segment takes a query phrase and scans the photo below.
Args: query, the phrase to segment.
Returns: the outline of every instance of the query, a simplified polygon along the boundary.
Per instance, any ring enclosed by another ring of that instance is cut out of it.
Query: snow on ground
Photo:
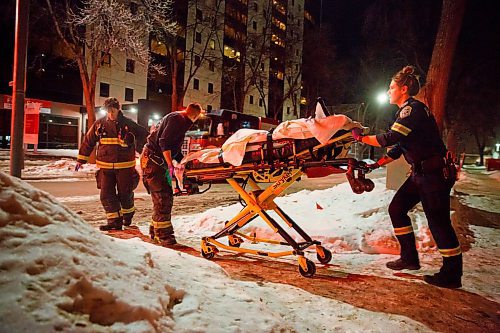
[[[73,332],[214,332],[329,331],[333,330],[346,331],[415,332],[429,331],[422,324],[401,316],[368,311],[334,300],[310,294],[299,289],[285,285],[236,281],[229,278],[219,266],[207,260],[135,240],[121,240],[109,238],[91,227],[77,215],[63,206],[52,196],[34,188],[24,182],[0,172],[0,293],[0,325],[3,331],[16,332],[26,331],[39,332],[65,331]]]
[[[395,191],[385,189],[385,178],[375,179],[375,188],[371,193],[354,194],[347,182],[328,189],[311,191],[305,190],[278,198],[274,201],[303,229],[314,239],[321,241],[323,245],[334,253],[333,263],[338,264],[350,272],[394,278],[393,272],[385,267],[385,262],[395,259],[394,254],[399,254],[399,246],[393,232],[387,209]],[[475,241],[472,250],[464,254],[464,274],[463,281],[464,289],[484,296],[495,301],[500,301],[500,288],[497,282],[500,272],[500,230],[471,226]],[[210,236],[221,230],[225,222],[235,216],[242,208],[239,203],[230,206],[213,208],[195,215],[177,217],[172,221],[179,238],[195,245],[203,236]],[[409,214],[414,228],[422,266],[418,274],[434,274],[441,265],[441,258],[433,240],[421,205],[417,205]],[[258,217],[241,230],[248,234],[255,232],[258,238],[281,239]],[[274,251],[286,249],[275,245],[261,244],[250,244],[246,242],[244,246],[252,249]],[[316,263],[314,248],[312,246],[307,256]],[[271,211],[271,215],[276,221],[280,221],[278,215]],[[290,229],[285,227],[297,239],[301,238]]]
[[[469,170],[466,172],[462,172],[460,176],[460,188],[465,188],[469,189],[468,193],[463,194],[461,193],[457,195],[461,203],[467,206],[490,212],[500,214],[500,208],[499,202],[500,196],[500,170],[490,171],[483,170],[479,172],[473,172],[476,177],[472,177]],[[484,182],[490,182],[497,185],[491,191],[485,191],[484,186]]]

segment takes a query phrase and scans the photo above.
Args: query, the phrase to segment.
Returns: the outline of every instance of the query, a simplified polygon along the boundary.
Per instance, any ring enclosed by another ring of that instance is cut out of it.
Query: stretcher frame
[[[354,193],[360,193],[373,190],[374,185],[372,181],[364,177],[370,171],[364,162],[350,158],[310,160],[316,158],[315,154],[320,148],[327,147],[334,148],[340,146],[345,153],[353,142],[349,132],[340,136],[333,138],[325,144],[319,144],[308,150],[296,153],[287,161],[267,161],[263,159],[258,163],[248,163],[240,166],[220,165],[208,168],[185,170],[185,187],[196,193],[202,193],[209,189],[200,192],[197,186],[206,183],[216,183],[222,180],[228,183],[239,195],[245,204],[242,210],[231,219],[225,222],[223,229],[211,236],[203,237],[201,241],[201,255],[207,259],[213,259],[221,248],[227,251],[275,258],[293,255],[297,256],[299,273],[305,277],[313,277],[316,271],[315,263],[305,257],[304,250],[310,247],[315,246],[317,260],[324,265],[332,260],[332,253],[321,245],[320,241],[314,240],[288,215],[276,204],[275,199],[303,175],[313,168],[331,168],[334,173],[345,173]],[[259,238],[256,234],[250,235],[244,233],[240,230],[257,217],[261,218],[273,231],[281,236],[282,240]],[[291,246],[290,250],[278,252],[259,250],[243,247],[244,239],[253,243],[265,243],[286,246]],[[269,215],[268,211],[274,211],[281,220],[301,237],[303,241],[296,241],[279,222]],[[261,188],[257,183],[273,183],[265,189]],[[227,238],[227,244],[223,243],[220,239]],[[249,184],[250,190],[244,188]]]

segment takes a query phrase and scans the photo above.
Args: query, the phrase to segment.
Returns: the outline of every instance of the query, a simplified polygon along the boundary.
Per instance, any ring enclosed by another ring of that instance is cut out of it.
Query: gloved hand
[[[82,163],[78,162],[77,162],[75,166],[74,172],[75,170],[76,172],[82,167]]]
[[[362,136],[363,130],[361,128],[357,127],[356,127],[352,129],[352,135],[355,140],[361,142],[363,135]]]
[[[167,168],[166,172],[165,177],[166,175],[167,183],[170,185],[168,186],[172,186],[172,181],[175,177],[175,170],[173,166],[171,165]]]
[[[370,171],[373,170],[380,168],[380,165],[376,162],[372,164],[367,164],[367,167]]]

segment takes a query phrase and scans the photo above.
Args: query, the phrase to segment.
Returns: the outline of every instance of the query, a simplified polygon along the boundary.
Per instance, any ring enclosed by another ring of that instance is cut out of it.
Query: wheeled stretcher
[[[331,252],[322,246],[321,242],[314,240],[287,215],[273,200],[277,197],[304,174],[310,177],[320,177],[335,173],[345,173],[355,194],[374,189],[374,183],[364,177],[369,170],[365,163],[346,156],[353,141],[350,130],[338,130],[330,139],[320,143],[316,138],[271,140],[269,135],[267,141],[248,144],[240,165],[232,165],[219,158],[218,163],[204,163],[195,159],[186,163],[182,181],[183,185],[183,194],[191,194],[202,193],[210,188],[211,183],[228,182],[245,203],[243,209],[224,225],[223,229],[217,233],[201,240],[201,253],[204,258],[211,259],[218,253],[218,247],[229,251],[272,257],[281,257],[291,255],[297,256],[300,274],[305,277],[312,277],[317,269],[314,262],[304,257],[304,250],[314,245],[318,261],[326,265],[332,258]],[[281,236],[282,240],[263,239],[254,234],[245,234],[240,230],[257,217],[261,217],[272,230]],[[251,243],[266,243],[290,246],[290,250],[276,252],[262,251],[244,247],[245,240]],[[297,242],[275,219],[269,215],[268,211],[274,211],[287,226],[293,229],[303,239]],[[259,183],[271,183],[267,188],[260,187]],[[209,185],[205,190],[199,190],[202,185]],[[227,243],[220,242],[227,237]]]

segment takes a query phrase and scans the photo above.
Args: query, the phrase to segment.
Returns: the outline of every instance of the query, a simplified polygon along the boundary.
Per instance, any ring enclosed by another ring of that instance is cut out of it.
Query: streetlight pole
[[[29,5],[29,0],[17,0],[16,9],[15,47],[14,54],[13,85],[13,103],[11,129],[10,152],[10,175],[20,178],[24,160],[23,148],[24,120],[25,82],[27,55],[28,27]]]

